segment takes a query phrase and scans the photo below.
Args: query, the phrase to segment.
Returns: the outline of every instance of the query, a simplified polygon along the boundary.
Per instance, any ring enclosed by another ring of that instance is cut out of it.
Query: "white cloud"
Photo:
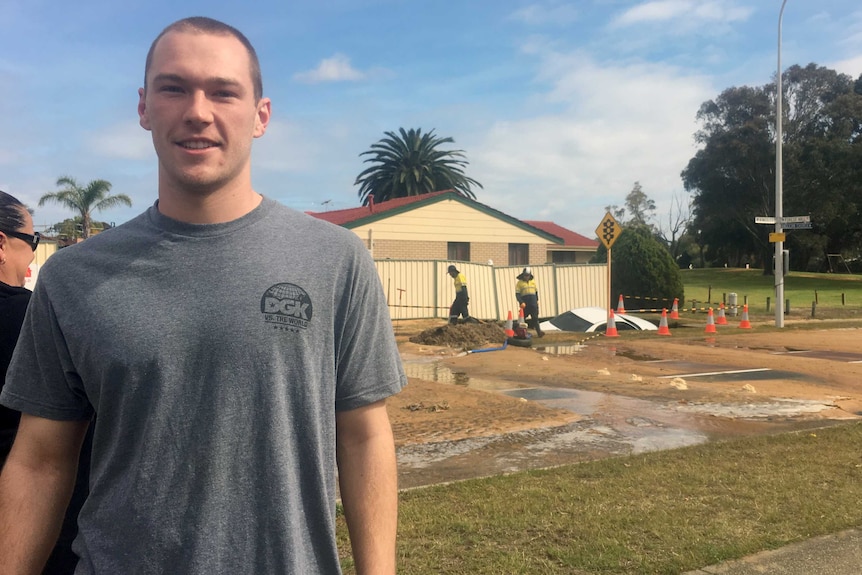
[[[95,155],[113,159],[136,160],[154,158],[154,151],[151,137],[149,132],[145,130],[135,121],[128,121],[112,125],[99,132],[87,135],[85,141],[87,148]]]
[[[342,54],[336,54],[329,58],[322,60],[316,69],[298,73],[293,76],[295,80],[305,83],[315,84],[315,83],[349,81],[357,81],[365,78],[365,74],[357,70],[351,66],[349,58]]]
[[[625,11],[613,20],[612,25],[622,27],[645,23],[657,23],[675,20],[684,21],[688,27],[698,23],[713,22],[729,22],[746,20],[751,14],[753,10],[749,8],[734,6],[732,2],[713,0],[708,1],[686,0],[657,0],[640,4]]]
[[[715,91],[706,78],[687,75],[674,68],[658,64],[598,62],[583,54],[546,56],[540,78],[553,82],[545,97],[553,111],[517,121],[497,121],[471,156],[471,175],[483,183],[487,203],[517,217],[540,209],[535,219],[548,219],[588,235],[604,214],[604,207],[611,204],[621,205],[635,181],[640,181],[646,194],[658,204],[657,215],[660,219],[669,207],[672,196],[682,190],[680,174],[696,150],[692,137],[696,127],[695,114],[704,101],[714,96]]]
[[[510,15],[510,19],[523,22],[529,25],[541,25],[548,24],[563,25],[571,23],[578,19],[578,11],[573,5],[552,3],[553,4],[530,4],[514,12]]]
[[[858,78],[861,73],[862,75],[862,55],[838,61],[827,65],[827,67],[834,69],[839,72],[849,75],[854,79]]]

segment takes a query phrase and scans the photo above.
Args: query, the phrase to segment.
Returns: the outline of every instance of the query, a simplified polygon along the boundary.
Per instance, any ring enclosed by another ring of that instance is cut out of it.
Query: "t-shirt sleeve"
[[[49,282],[47,277],[39,278],[25,316],[16,348],[6,375],[6,383],[0,395],[0,403],[21,412],[53,420],[86,420],[92,416],[93,409],[84,392],[83,387],[71,359],[67,345],[45,286]]]
[[[407,383],[397,346],[387,304],[374,262],[361,243],[356,255],[356,269],[341,320],[339,343],[336,348],[337,364],[336,410],[340,411],[358,408],[398,393]]]

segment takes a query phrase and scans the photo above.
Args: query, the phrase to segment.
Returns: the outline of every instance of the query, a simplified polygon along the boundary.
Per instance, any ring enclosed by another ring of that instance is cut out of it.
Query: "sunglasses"
[[[35,232],[33,235],[20,232],[13,232],[0,230],[3,233],[8,236],[17,238],[22,240],[28,243],[34,252],[38,245],[41,237],[39,232]]]

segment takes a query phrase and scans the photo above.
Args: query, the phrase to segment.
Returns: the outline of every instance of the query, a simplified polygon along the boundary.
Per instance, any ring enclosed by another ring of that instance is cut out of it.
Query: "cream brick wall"
[[[448,243],[439,241],[406,241],[375,239],[372,254],[375,259],[412,260],[448,260]],[[495,266],[509,266],[508,255],[509,243],[470,242],[470,262],[485,264],[491,259]],[[546,263],[547,257],[545,244],[529,244],[529,265],[538,265]]]

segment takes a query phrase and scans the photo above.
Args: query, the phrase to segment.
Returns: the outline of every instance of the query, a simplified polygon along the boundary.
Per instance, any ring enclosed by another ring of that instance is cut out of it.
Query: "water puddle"
[[[607,457],[676,448],[724,438],[812,428],[830,424],[830,420],[802,418],[835,407],[822,402],[773,398],[767,400],[738,404],[665,402],[576,389],[537,387],[514,389],[511,382],[478,379],[453,371],[437,363],[406,361],[404,367],[409,377],[485,390],[538,402],[551,408],[569,410],[580,415],[582,420],[560,427],[528,430],[487,437],[404,446],[398,449],[399,483],[405,488],[529,469],[547,467]]]

